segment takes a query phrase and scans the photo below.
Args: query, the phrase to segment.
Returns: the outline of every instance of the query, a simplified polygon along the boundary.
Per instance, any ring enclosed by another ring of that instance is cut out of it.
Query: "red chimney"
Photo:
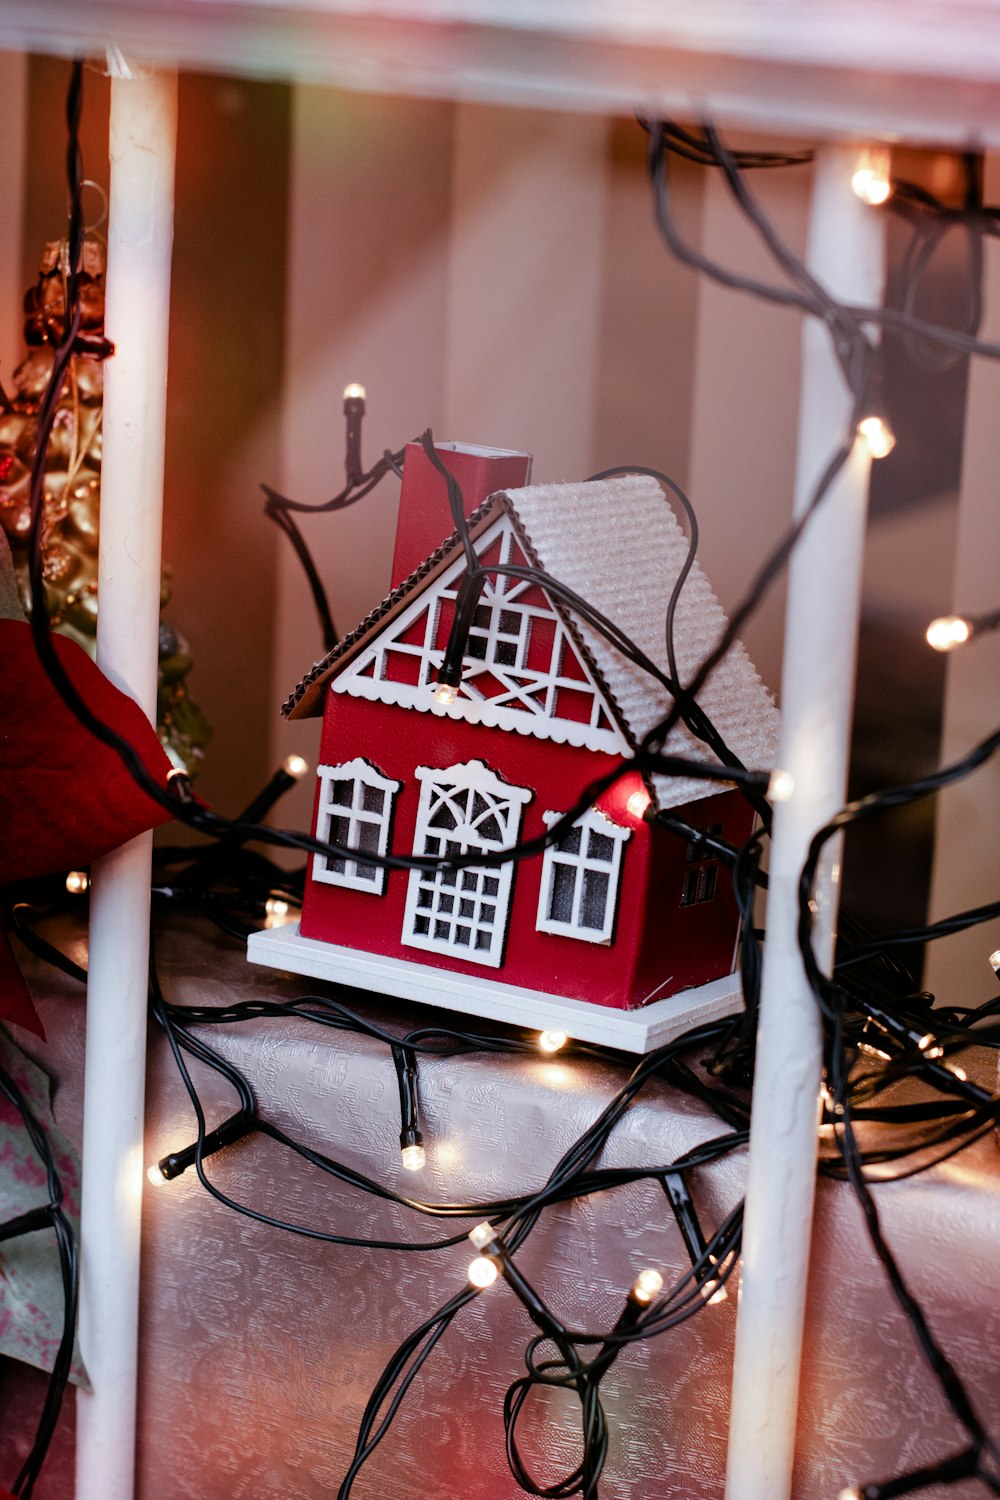
[[[455,529],[443,477],[433,465],[418,441],[406,445],[391,583],[393,588],[412,573]],[[490,495],[498,491],[523,487],[528,483],[532,459],[528,453],[456,443],[437,443],[434,450],[456,479],[462,491],[467,516]]]

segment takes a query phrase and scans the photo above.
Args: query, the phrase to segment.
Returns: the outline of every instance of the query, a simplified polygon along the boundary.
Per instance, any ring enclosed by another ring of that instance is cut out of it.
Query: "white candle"
[[[98,661],[105,673],[155,720],[167,354],[176,120],[175,76],[118,77],[112,80],[106,331],[116,350],[106,367],[100,531]],[[83,1151],[80,1348],[95,1389],[78,1394],[76,1500],[130,1500],[134,1490],[135,1428],[150,869],[152,835],[147,833],[95,864],[91,910]]]
[[[790,567],[781,698],[783,721],[779,764],[792,774],[794,794],[775,808],[760,1023],[757,1052],[725,1500],[787,1500],[790,1490],[817,1154],[817,1113],[821,1068],[821,1032],[818,1013],[803,972],[797,944],[798,880],[812,834],[842,805],[845,796],[870,455],[859,441],[796,550]],[[807,259],[810,269],[839,298],[868,305],[880,302],[884,275],[884,226],[878,209],[863,205],[850,188],[859,153],[850,146],[828,146],[816,158]],[[853,405],[824,329],[812,318],[805,324],[795,508],[801,514],[822,471],[846,430]],[[836,915],[839,842],[831,842],[817,882],[816,949],[823,966],[830,968]]]

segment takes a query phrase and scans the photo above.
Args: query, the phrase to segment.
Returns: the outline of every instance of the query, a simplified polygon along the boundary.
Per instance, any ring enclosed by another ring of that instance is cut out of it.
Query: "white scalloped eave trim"
[[[461,700],[453,705],[439,704],[428,689],[415,689],[410,685],[353,677],[333,681],[332,690],[357,698],[400,706],[416,711],[501,729],[551,742],[631,757],[632,752],[622,737],[616,730],[606,730],[567,720],[554,719],[521,711],[492,706],[488,701]]]

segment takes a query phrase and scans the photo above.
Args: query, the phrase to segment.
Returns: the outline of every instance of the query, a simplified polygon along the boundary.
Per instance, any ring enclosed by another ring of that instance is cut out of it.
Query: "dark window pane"
[[[559,841],[558,848],[568,853],[578,853],[581,845],[581,836],[582,830],[578,827],[572,827]]]
[[[470,821],[474,822],[484,814],[489,811],[491,804],[478,792],[473,792],[470,814]]]
[[[431,889],[425,886],[421,885],[418,889],[417,903],[419,908],[425,910],[431,908],[433,893]]]
[[[568,924],[572,919],[573,903],[577,871],[574,867],[555,862],[553,869],[553,878],[548,915],[550,920]]]
[[[446,801],[442,800],[431,814],[429,821],[430,827],[452,828],[456,827],[456,818],[454,808]]]
[[[480,921],[485,924],[493,925],[496,914],[496,907],[491,903],[483,902],[480,907]]]
[[[519,634],[520,622],[520,612],[509,610],[500,610],[499,619],[499,628],[502,633],[515,636]]]
[[[695,869],[685,871],[682,885],[681,902],[682,907],[695,904],[697,900],[698,880],[699,871]]]
[[[462,917],[472,918],[475,913],[475,901],[468,899],[462,899],[459,903],[459,915]]]
[[[343,874],[346,868],[346,859],[339,857],[330,857],[327,861],[326,866],[327,870],[334,873]]]
[[[456,941],[459,945],[468,946],[470,942],[471,930],[468,926],[459,925],[456,929]]]
[[[589,834],[588,857],[606,863],[612,863],[614,851],[614,839],[590,829]]]
[[[704,867],[701,872],[701,880],[699,884],[698,898],[699,902],[708,902],[714,899],[717,880],[717,865],[709,864]]]
[[[497,641],[494,658],[497,665],[506,666],[512,666],[516,664],[517,656],[517,648],[515,643],[511,642]]]
[[[347,845],[348,841],[350,822],[349,817],[332,815],[329,820],[328,837],[330,842]]]
[[[379,843],[380,824],[372,822],[360,822],[357,827],[357,834],[356,847],[366,852],[377,851]]]
[[[491,943],[491,933],[488,931],[478,931],[476,937],[475,946],[477,950],[489,950]]]
[[[372,882],[376,881],[378,873],[378,867],[367,863],[358,863],[356,866],[356,874],[358,878]]]
[[[599,930],[604,928],[607,919],[610,878],[605,872],[588,870],[584,872],[580,922],[583,927]]]
[[[330,783],[330,799],[333,804],[344,806],[351,806],[354,782],[350,780],[338,780]]]
[[[363,785],[362,807],[367,811],[381,815],[384,809],[385,793],[382,789],[365,785]]]
[[[450,924],[446,921],[439,920],[434,922],[434,936],[437,938],[442,938],[446,940],[450,939]]]
[[[414,930],[417,935],[426,935],[429,930],[429,923],[427,918],[422,916],[417,916],[414,920]]]
[[[481,660],[485,660],[487,652],[487,641],[486,637],[474,634],[470,634],[467,643],[467,648],[466,653],[469,657]]]
[[[483,894],[487,896],[496,896],[499,886],[499,879],[490,875],[483,878],[482,888]]]
[[[439,894],[438,903],[438,911],[449,913],[453,910],[454,904],[454,896],[443,892]]]
[[[478,887],[478,875],[473,871],[467,870],[462,873],[461,882],[461,888],[466,891],[476,891]]]
[[[480,604],[475,610],[473,617],[473,624],[484,631],[489,629],[491,614],[491,610],[490,606]]]
[[[502,845],[502,828],[496,816],[492,814],[488,817],[484,818],[482,822],[477,825],[477,832],[484,841]]]

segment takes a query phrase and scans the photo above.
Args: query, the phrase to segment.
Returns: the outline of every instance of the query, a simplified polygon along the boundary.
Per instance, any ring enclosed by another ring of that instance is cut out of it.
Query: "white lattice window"
[[[338,766],[322,765],[317,769],[321,784],[315,837],[324,842],[333,842],[359,852],[383,855],[387,852],[393,799],[401,784],[384,776],[366,760],[357,758]],[[385,889],[386,870],[375,863],[346,855],[323,855],[318,853],[313,856],[312,875],[318,881],[382,895]]]
[[[508,862],[494,866],[472,866],[459,870],[414,870],[410,873],[402,938],[406,944],[497,968],[502,962],[514,867]],[[517,840],[523,806],[533,794],[527,789],[510,786],[478,760],[443,769],[419,767],[415,775],[422,782],[413,853],[443,858],[473,851],[510,848]]]
[[[609,943],[612,937],[621,879],[623,846],[632,831],[614,823],[600,810],[591,807],[562,837],[558,843],[547,848],[544,855],[536,930],[598,943]],[[562,814],[546,812],[543,819],[550,828]]]

